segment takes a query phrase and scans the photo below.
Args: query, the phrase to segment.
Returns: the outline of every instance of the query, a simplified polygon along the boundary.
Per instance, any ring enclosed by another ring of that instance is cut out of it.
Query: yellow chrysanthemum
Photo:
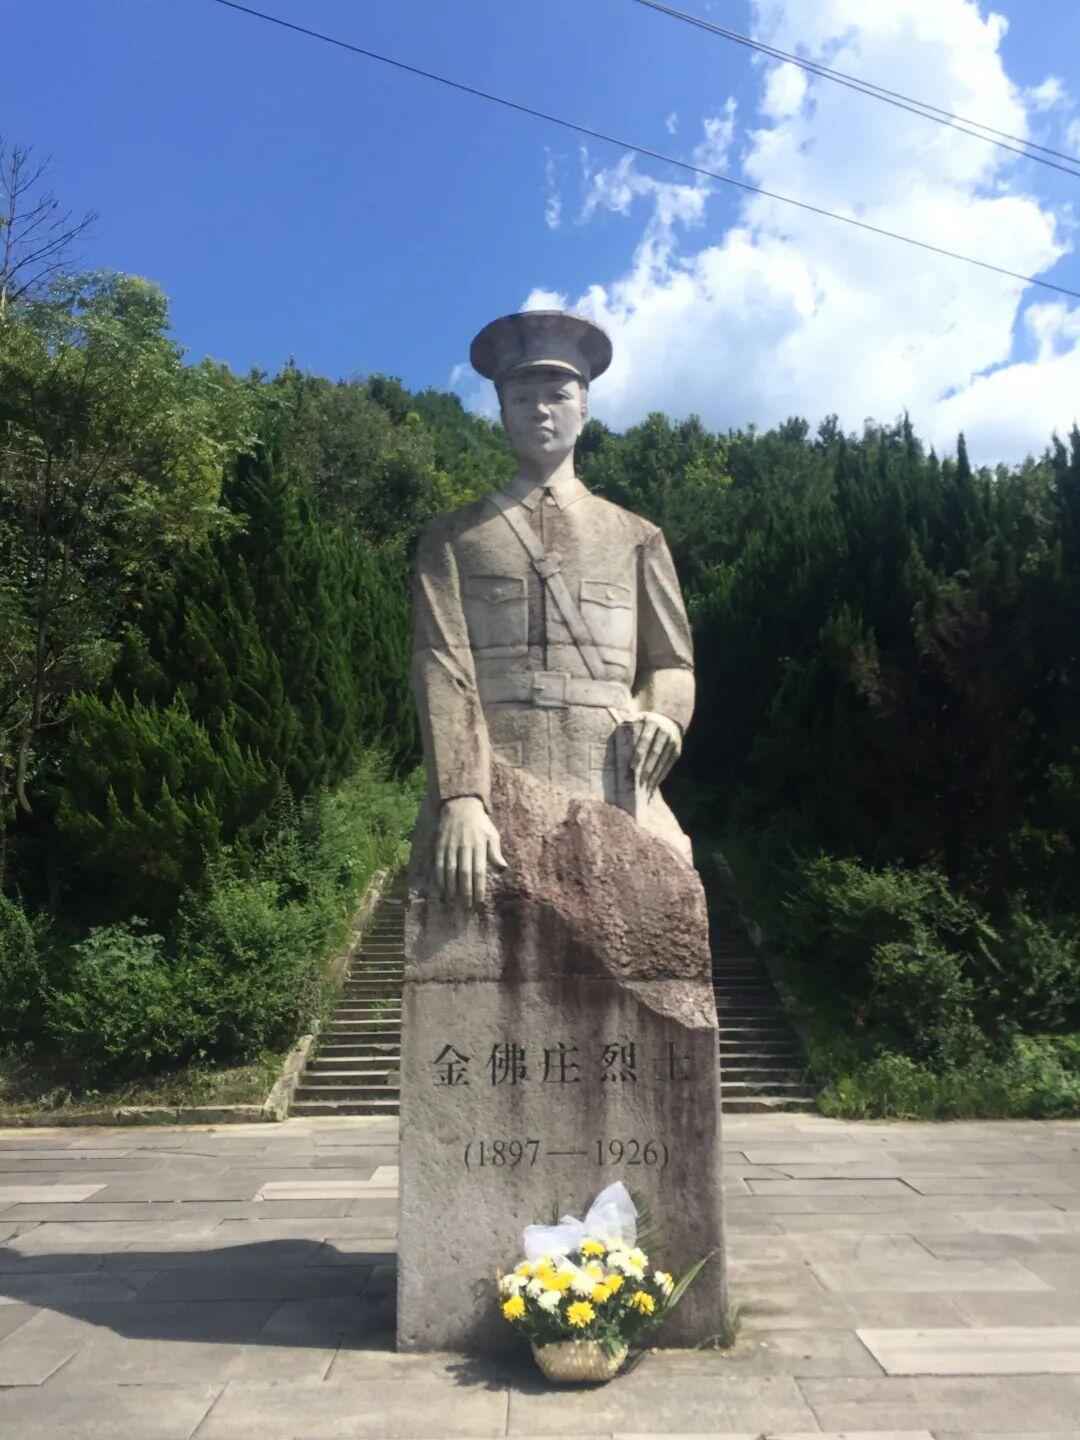
[[[581,1246],[581,1253],[586,1256],[601,1256],[605,1254],[606,1248],[603,1244],[598,1241],[591,1239],[586,1239]]]
[[[585,1273],[595,1280],[600,1281],[604,1279],[604,1267],[597,1261],[594,1260],[587,1263],[583,1268]]]
[[[583,1328],[592,1322],[595,1317],[595,1311],[592,1305],[586,1301],[580,1301],[572,1304],[567,1308],[566,1319],[570,1325],[577,1328]]]
[[[631,1307],[646,1315],[652,1314],[655,1310],[655,1301],[653,1297],[643,1290],[637,1290],[630,1298],[629,1303]]]
[[[624,1283],[624,1277],[616,1271],[607,1276],[605,1283],[610,1294],[616,1294],[622,1287]]]
[[[515,1268],[515,1273],[526,1278],[533,1278],[536,1268],[532,1262],[526,1260],[519,1263]]]
[[[554,1289],[562,1293],[569,1289],[575,1278],[576,1271],[568,1269],[560,1269],[543,1278],[546,1288]]]
[[[594,1303],[601,1304],[611,1297],[612,1292],[607,1284],[599,1283],[593,1288],[590,1298]]]
[[[515,1295],[505,1302],[502,1307],[502,1312],[505,1318],[510,1321],[520,1318],[525,1314],[526,1306],[522,1295]]]

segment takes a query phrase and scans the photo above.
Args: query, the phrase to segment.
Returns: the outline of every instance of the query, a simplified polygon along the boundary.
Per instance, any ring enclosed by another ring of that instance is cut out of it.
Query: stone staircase
[[[404,959],[404,935],[405,875],[401,873],[380,900],[350,962],[339,1003],[330,1024],[320,1034],[295,1091],[290,1113],[294,1115],[397,1115],[399,1111],[401,1011]]]
[[[778,1111],[816,1111],[815,1091],[811,1083],[803,1048],[785,1013],[769,971],[748,937],[747,924],[741,913],[733,875],[722,855],[715,851],[702,857],[708,902],[714,985],[719,1023],[722,1107],[725,1113],[766,1113]]]
[[[398,1115],[400,1094],[401,999],[403,982],[405,878],[401,874],[381,899],[350,963],[340,1001],[330,1024],[321,1033],[301,1077],[290,1108],[293,1115]],[[723,1109],[727,1113],[816,1110],[801,1045],[787,1020],[765,965],[754,953],[736,914],[722,904],[709,915],[713,940],[713,978],[719,1018]]]

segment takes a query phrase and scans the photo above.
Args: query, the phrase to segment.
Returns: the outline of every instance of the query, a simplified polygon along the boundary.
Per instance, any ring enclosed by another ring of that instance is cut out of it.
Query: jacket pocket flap
[[[581,580],[580,601],[600,604],[610,608],[630,608],[632,603],[632,589],[628,586],[614,582],[587,580]]]
[[[526,592],[526,579],[520,576],[464,576],[463,581],[463,593],[466,598],[486,601],[492,603],[497,603],[524,599]]]

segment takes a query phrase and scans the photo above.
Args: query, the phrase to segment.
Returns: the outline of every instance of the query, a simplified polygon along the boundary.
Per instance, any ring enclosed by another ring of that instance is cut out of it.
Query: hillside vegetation
[[[0,1038],[22,1062],[67,1056],[76,1085],[202,1060],[225,1065],[289,1042],[318,1010],[321,967],[371,871],[398,858],[416,802],[417,733],[408,691],[408,579],[411,550],[425,518],[498,486],[513,470],[501,431],[442,392],[410,393],[388,376],[340,383],[287,368],[275,376],[183,363],[160,291],[129,276],[90,276],[67,281],[0,320]],[[700,700],[671,796],[699,846],[726,852],[750,909],[785,959],[787,987],[813,1037],[813,1059],[832,1113],[1063,1113],[1080,1107],[1080,434],[1049,438],[1045,453],[1018,466],[971,467],[962,436],[947,458],[925,448],[906,419],[844,435],[835,419],[720,434],[657,414],[621,435],[591,421],[579,443],[578,472],[594,490],[659,522],[670,540],[694,624]]]

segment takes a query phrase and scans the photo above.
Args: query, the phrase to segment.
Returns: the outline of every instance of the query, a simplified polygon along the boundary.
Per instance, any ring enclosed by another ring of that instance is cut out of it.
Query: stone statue
[[[420,539],[414,593],[414,686],[423,734],[429,788],[414,833],[408,883],[402,1016],[398,1340],[400,1349],[489,1350],[515,1341],[494,1303],[493,1268],[514,1260],[524,1225],[557,1214],[582,1214],[605,1183],[622,1179],[670,1229],[662,1253],[676,1272],[708,1253],[710,1264],[662,1333],[665,1344],[698,1345],[724,1328],[719,1042],[704,892],[686,838],[658,789],[678,756],[695,697],[690,632],[669,551],[657,527],[589,493],[574,474],[574,447],[586,418],[589,385],[611,362],[611,342],[595,324],[562,312],[533,312],[496,319],[472,342],[472,364],[495,383],[518,469],[507,489],[433,520]]]
[[[488,870],[505,864],[489,804],[492,759],[559,787],[620,805],[690,860],[690,845],[658,790],[679,754],[694,700],[691,638],[669,550],[658,527],[588,492],[574,472],[574,448],[588,415],[588,384],[610,364],[611,343],[602,330],[583,318],[561,312],[539,311],[508,315],[489,324],[472,342],[474,368],[496,383],[503,423],[518,463],[517,476],[504,492],[433,520],[420,540],[415,587],[414,685],[423,731],[431,805],[437,814],[433,877],[444,897],[479,905],[486,894]]]

